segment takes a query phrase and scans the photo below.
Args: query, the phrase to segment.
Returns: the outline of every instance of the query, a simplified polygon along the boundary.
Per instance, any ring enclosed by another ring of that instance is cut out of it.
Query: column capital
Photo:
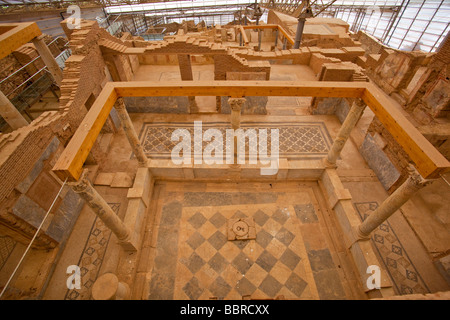
[[[424,187],[432,183],[434,181],[432,180],[426,179],[421,176],[421,175],[414,166],[414,165],[410,163],[407,168],[408,173],[409,175],[408,180],[410,180],[413,184],[415,186],[420,187],[418,188]]]
[[[68,185],[71,186],[74,192],[79,193],[86,191],[89,188],[90,184],[90,183],[87,177],[88,171],[88,169],[84,169],[81,174],[79,180],[74,182],[67,182]]]
[[[231,110],[236,111],[241,111],[242,107],[246,100],[246,98],[233,98],[233,97],[228,99],[228,102],[230,105]]]
[[[126,109],[126,108],[123,97],[119,97],[118,99],[117,97],[116,103],[114,105],[115,108],[118,109]]]
[[[366,106],[366,104],[363,99],[359,98],[356,98],[354,102],[355,105],[359,108],[365,108]]]

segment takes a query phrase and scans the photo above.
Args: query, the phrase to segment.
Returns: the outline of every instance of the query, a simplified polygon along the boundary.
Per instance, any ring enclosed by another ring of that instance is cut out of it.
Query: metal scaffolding
[[[449,31],[450,18],[450,1],[446,0],[337,0],[325,9],[319,16],[324,17],[339,18],[349,23],[351,32],[364,31],[378,39],[387,46],[397,49],[406,50],[421,50],[427,52],[432,52],[437,50]],[[304,1],[275,0],[263,1],[266,6],[298,17],[299,9]],[[311,1],[323,6],[323,1]]]
[[[450,19],[450,0],[340,0],[334,1],[316,0],[312,1],[298,0],[261,0],[257,2],[263,7],[272,9],[293,15],[297,18],[307,2],[311,5],[312,11],[321,12],[319,16],[337,18],[341,19],[349,23],[351,32],[364,31],[378,39],[387,46],[397,49],[408,50],[421,50],[427,52],[435,52],[449,31]],[[0,0],[0,12],[19,10],[29,11],[41,8],[66,8],[70,5],[77,5],[83,8],[95,6],[104,8],[105,15],[117,16],[122,15],[136,17],[135,23],[154,25],[163,23],[180,22],[187,19],[191,19],[198,23],[203,19],[207,25],[218,24],[226,24],[234,20],[236,12],[244,12],[250,6],[255,4],[255,0],[202,0],[198,1],[182,0],[171,1],[113,0],[104,0],[86,1],[82,0],[62,1],[34,0]],[[131,30],[136,29],[137,33],[142,33],[141,26],[127,26]],[[264,21],[266,14],[260,19]]]

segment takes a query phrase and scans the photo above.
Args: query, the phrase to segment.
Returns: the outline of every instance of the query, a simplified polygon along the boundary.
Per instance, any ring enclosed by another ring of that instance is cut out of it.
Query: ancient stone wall
[[[39,182],[42,194],[36,196],[36,191],[40,191],[34,182],[44,171],[48,172],[50,168],[44,168],[44,162],[52,158],[60,143],[53,132],[58,122],[62,120],[62,115],[55,111],[44,113],[30,124],[11,133],[0,136],[0,210],[1,231],[12,237],[17,241],[28,243],[48,208],[48,199],[55,197],[59,188],[58,182],[53,178],[45,180],[41,177]],[[48,238],[44,236],[36,242],[36,246],[48,246],[54,244],[57,240],[52,237]],[[39,205],[29,198],[31,192],[33,199],[42,204]],[[52,180],[54,188],[48,182]],[[63,235],[56,237],[60,241]]]

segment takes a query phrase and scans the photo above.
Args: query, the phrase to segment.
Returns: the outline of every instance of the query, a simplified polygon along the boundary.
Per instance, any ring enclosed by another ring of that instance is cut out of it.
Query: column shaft
[[[276,49],[278,42],[279,31],[277,27],[276,32],[275,41],[274,46]]]
[[[410,175],[406,181],[396,190],[374,211],[365,219],[363,223],[359,225],[356,231],[357,238],[358,240],[367,238],[371,232],[377,228],[402,206],[405,203],[419,190],[431,182],[430,180],[424,180],[421,176],[411,164],[408,170]]]
[[[246,100],[245,98],[230,98],[228,101],[231,111],[231,125],[232,127],[235,131],[240,128],[240,123],[241,113],[242,107]],[[235,134],[234,139],[234,165],[237,165],[237,140],[238,138]]]
[[[258,29],[258,51],[261,51],[262,33],[262,30],[260,29]]]
[[[57,85],[60,86],[63,79],[63,74],[61,69],[57,63],[51,52],[43,40],[43,36],[39,36],[32,40],[32,41],[38,52],[43,61],[47,67],[49,72],[51,73]]]
[[[131,120],[127,111],[124,103],[123,98],[119,98],[115,104],[115,108],[121,121],[122,126],[126,134],[132,149],[138,161],[140,166],[146,166],[148,159],[145,154]]]
[[[117,237],[120,242],[129,245],[130,231],[125,225],[123,221],[120,219],[103,198],[95,189],[91,184],[87,178],[87,170],[84,170],[80,178],[77,182],[69,183],[75,193],[77,193],[103,222]]]
[[[329,152],[326,159],[329,164],[334,165],[342,150],[346,142],[349,137],[351,132],[355,126],[363,112],[365,108],[365,105],[363,101],[358,98],[353,104],[337,135]]]
[[[179,66],[180,70],[181,80],[186,81],[191,81],[193,80],[193,76],[191,60],[190,55],[183,54],[179,54],[178,57]],[[189,96],[188,99],[189,103],[190,113],[198,113],[198,107],[196,103],[195,96]]]
[[[0,114],[3,118],[13,130],[23,127],[28,125],[28,122],[6,96],[0,91]]]
[[[306,19],[304,18],[299,18],[297,28],[295,41],[294,45],[294,49],[298,49],[300,46],[302,38],[303,31]]]

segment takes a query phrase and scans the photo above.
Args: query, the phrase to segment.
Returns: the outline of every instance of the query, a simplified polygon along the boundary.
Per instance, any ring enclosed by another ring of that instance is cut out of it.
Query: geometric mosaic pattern
[[[268,211],[266,206],[252,212],[242,206],[237,208],[227,209],[212,212],[209,208],[184,208],[181,221],[186,221],[179,237],[179,257],[176,263],[175,289],[173,299],[189,299],[193,300],[214,298],[221,299],[240,299],[244,296],[253,295],[257,290],[265,296],[272,298],[282,295],[286,298],[297,299],[309,295],[309,290],[305,291],[308,285],[303,263],[307,261],[304,250],[300,250],[301,240],[296,238],[293,228],[292,220],[286,212],[272,205],[273,212]],[[228,219],[247,218],[250,214],[258,226],[258,232],[255,240],[246,240],[228,241],[226,235]],[[159,290],[154,282],[151,286],[149,299],[157,299]]]
[[[324,234],[315,234],[316,239],[321,240],[310,242],[303,238],[302,228],[319,231],[319,221],[310,199],[311,193],[309,188],[286,193],[216,192],[169,192],[165,203],[157,215],[158,231],[154,247],[156,251],[152,265],[148,299],[153,300],[184,300],[233,299],[240,300],[246,296],[268,299],[282,296],[286,299],[345,299],[346,295],[343,289],[337,266],[323,240]],[[227,225],[228,219],[251,218],[255,221],[256,239],[228,241],[227,236]]]
[[[290,158],[320,158],[327,154],[332,142],[324,122],[305,122],[300,124],[292,123],[266,123],[262,124],[254,123],[242,122],[241,127],[244,131],[248,129],[255,129],[257,136],[260,129],[267,129],[267,150],[270,155],[271,148],[271,129],[279,129],[279,148],[280,156]],[[171,151],[179,143],[171,141],[172,132],[177,129],[186,129],[190,132],[192,148],[192,152],[194,152],[194,122],[184,122],[182,123],[144,123],[140,136],[140,141],[147,156],[157,158],[170,158]],[[202,129],[203,133],[210,128],[218,129],[222,133],[224,141],[224,154],[225,152],[225,144],[226,130],[231,128],[229,122],[216,122],[212,123],[202,123]],[[250,152],[255,152],[258,150],[249,150],[249,146],[257,146],[258,140],[254,144],[246,138],[246,156]],[[202,142],[202,150],[210,143],[208,142]]]
[[[7,236],[0,236],[0,271],[6,262],[14,248],[17,242],[12,239],[11,237]]]
[[[65,300],[87,300],[91,299],[91,289],[98,276],[104,257],[111,234],[111,230],[105,226],[101,219],[96,216],[83,250],[77,265],[80,267],[81,275],[81,289],[68,289],[65,296]],[[108,203],[115,213],[118,214],[120,206],[120,203]]]
[[[398,238],[390,224],[386,219],[373,233],[371,238],[380,257],[381,257],[386,269],[389,274],[398,294],[402,295],[411,294],[425,294],[431,292],[416,269]],[[364,221],[378,206],[378,202],[365,202],[363,203],[355,203],[356,208],[362,221]]]

